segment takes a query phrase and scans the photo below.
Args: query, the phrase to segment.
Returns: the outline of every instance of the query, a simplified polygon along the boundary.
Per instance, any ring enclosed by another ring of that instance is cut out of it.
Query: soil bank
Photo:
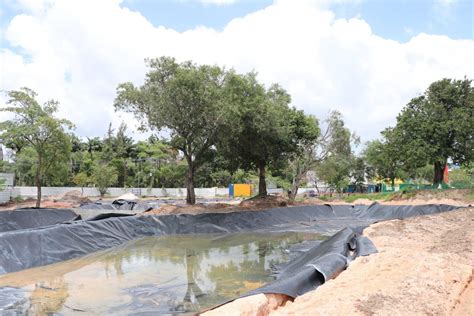
[[[474,287],[473,282],[474,260],[474,208],[467,208],[456,211],[434,215],[416,217],[404,220],[392,220],[372,225],[363,232],[375,243],[379,252],[366,257],[359,257],[350,264],[348,268],[337,277],[315,290],[298,297],[292,302],[280,295],[262,294],[238,300],[204,314],[208,315],[387,315],[474,315]]]

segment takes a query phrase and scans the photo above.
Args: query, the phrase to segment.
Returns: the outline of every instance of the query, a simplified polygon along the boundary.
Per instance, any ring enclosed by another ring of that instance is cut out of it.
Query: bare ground
[[[363,232],[372,240],[380,252],[363,258],[359,257],[351,263],[347,270],[314,291],[309,292],[297,298],[293,302],[269,295],[261,295],[237,300],[208,313],[210,315],[385,315],[474,315],[473,303],[474,299],[473,273],[474,269],[474,207],[457,211],[433,215],[416,217],[404,220],[395,220],[374,224]]]

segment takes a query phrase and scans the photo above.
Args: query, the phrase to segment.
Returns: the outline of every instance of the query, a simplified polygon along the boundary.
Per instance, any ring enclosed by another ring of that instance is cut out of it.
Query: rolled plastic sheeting
[[[271,293],[284,294],[294,298],[316,288],[328,280],[333,278],[345,269],[351,260],[358,256],[371,254],[376,252],[376,248],[366,237],[358,235],[351,228],[344,228],[318,245],[315,246],[282,268],[275,281],[248,293],[245,296],[263,293]]]

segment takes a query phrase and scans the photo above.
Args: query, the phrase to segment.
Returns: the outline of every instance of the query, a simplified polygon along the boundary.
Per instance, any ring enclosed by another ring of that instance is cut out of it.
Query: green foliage
[[[187,186],[187,201],[190,205],[195,203],[194,186],[194,179],[195,171],[206,161],[207,153],[216,141],[217,134],[223,123],[224,104],[223,93],[224,72],[220,67],[204,65],[199,66],[190,62],[177,63],[174,58],[163,57],[146,61],[150,71],[146,74],[145,83],[140,87],[136,87],[131,83],[124,83],[119,85],[114,108],[132,113],[141,120],[143,129],[150,128],[159,131],[163,129],[169,130],[171,139],[170,143],[172,147],[182,152],[188,165]]]
[[[331,155],[322,162],[318,167],[318,174],[320,178],[326,183],[334,190],[339,193],[342,193],[345,188],[350,184],[350,180],[349,176],[351,171],[351,162],[350,158],[342,156]]]
[[[13,198],[13,201],[16,203],[20,203],[24,201],[24,200],[21,196],[17,196]]]
[[[360,199],[367,199],[373,201],[387,201],[392,199],[394,193],[390,192],[385,192],[381,193],[377,193],[359,194],[351,194],[343,198],[344,201],[348,203],[352,203],[357,200]]]
[[[318,178],[325,182],[334,190],[340,193],[350,184],[355,159],[352,150],[352,143],[358,144],[359,140],[355,135],[351,134],[350,130],[346,127],[342,117],[342,114],[336,111],[332,111],[328,119],[326,120],[327,126],[326,132],[322,135],[319,141],[319,147],[318,151],[319,157],[319,161],[316,167]],[[360,170],[356,170],[357,176],[360,177]],[[360,161],[358,165],[360,168]]]
[[[114,167],[109,165],[105,163],[96,163],[93,168],[92,178],[93,182],[97,187],[102,198],[106,194],[109,187],[117,181],[118,175],[117,171]]]
[[[473,188],[474,186],[474,175],[470,174],[469,174],[467,170],[463,168],[459,168],[461,169],[455,169],[450,171],[449,174],[449,182],[450,186],[457,188]]]
[[[356,186],[358,186],[364,183],[365,182],[365,178],[367,171],[367,167],[366,165],[363,157],[354,157],[352,160],[352,164],[350,174],[350,176],[352,180],[352,184]]]
[[[84,172],[79,172],[72,178],[72,182],[78,186],[80,186],[82,194],[83,194],[83,188],[88,185],[91,181],[90,177]]]
[[[226,113],[226,127],[221,136],[218,143],[218,149],[229,162],[229,169],[234,170],[240,168],[244,170],[259,170],[259,195],[266,195],[266,170],[269,166],[275,172],[286,167],[289,158],[303,152],[302,144],[316,138],[319,132],[318,126],[314,124],[314,120],[305,116],[303,112],[289,107],[291,99],[288,93],[282,88],[275,84],[267,89],[257,81],[255,73],[240,75],[230,71],[226,77],[225,94],[229,107]]]
[[[373,168],[374,176],[380,179],[391,179],[392,185],[396,178],[400,178],[404,175],[402,169],[403,165],[400,159],[401,155],[401,149],[396,139],[395,131],[389,127],[381,133],[383,137],[381,141],[375,140],[367,143],[366,147],[363,153],[363,155],[368,164]]]
[[[34,152],[35,168],[35,183],[38,189],[36,206],[39,207],[41,202],[41,187],[44,183],[45,178],[49,179],[50,183],[55,183],[55,179],[59,172],[65,171],[61,163],[68,160],[71,150],[71,144],[70,137],[65,131],[73,127],[72,123],[67,120],[55,118],[54,115],[57,110],[58,102],[53,100],[47,101],[44,105],[40,105],[36,100],[36,93],[28,88],[23,88],[16,91],[8,91],[7,107],[2,108],[1,111],[13,113],[14,118],[0,123],[0,140],[9,147],[14,148],[18,154],[26,148],[31,148],[30,153]]]
[[[104,195],[108,187],[187,187],[187,199],[190,204],[195,201],[194,186],[207,187],[221,186],[226,187],[231,183],[259,182],[259,194],[266,194],[267,180],[293,192],[303,184],[308,170],[315,170],[318,180],[325,182],[335,191],[342,193],[348,184],[358,185],[368,179],[405,179],[409,184],[407,188],[420,188],[428,182],[441,183],[443,176],[443,169],[448,161],[462,167],[450,174],[451,186],[459,188],[472,187],[474,174],[474,150],[473,146],[474,114],[474,95],[470,80],[453,80],[445,79],[432,83],[423,95],[412,99],[397,118],[397,126],[382,131],[382,138],[368,143],[361,157],[354,156],[353,148],[359,141],[345,125],[341,113],[333,110],[321,126],[326,127],[322,132],[318,119],[290,106],[291,96],[278,85],[266,87],[257,81],[255,72],[243,75],[214,66],[194,64],[190,62],[178,63],[172,57],[147,60],[148,69],[144,84],[138,87],[130,83],[118,85],[115,109],[133,113],[142,122],[142,129],[169,132],[169,141],[153,137],[137,142],[127,135],[127,126],[122,123],[116,130],[110,125],[106,136],[83,139],[68,133],[72,126],[71,122],[54,117],[59,103],[52,100],[40,105],[36,100],[36,93],[26,88],[8,92],[7,106],[0,110],[13,113],[14,118],[0,123],[0,141],[14,152],[14,162],[2,161],[0,166],[3,172],[15,172],[17,185],[37,185],[40,198],[41,186],[87,185],[94,182]]]
[[[431,84],[423,95],[412,99],[397,117],[397,124],[394,130],[399,154],[403,163],[403,168],[409,173],[418,168],[430,164],[434,166],[433,184],[440,184],[443,180],[443,171],[449,158],[456,164],[469,164],[474,158],[474,140],[473,136],[474,124],[474,89],[471,85],[472,81],[467,79],[461,80],[442,79]]]

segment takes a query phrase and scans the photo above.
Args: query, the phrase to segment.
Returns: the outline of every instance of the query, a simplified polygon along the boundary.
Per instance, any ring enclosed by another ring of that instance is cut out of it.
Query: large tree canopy
[[[220,140],[219,149],[235,169],[239,167],[248,170],[258,170],[259,176],[259,186],[258,194],[262,196],[267,195],[266,182],[266,171],[268,166],[276,170],[280,168],[287,163],[289,158],[299,150],[303,140],[317,137],[319,131],[312,121],[307,119],[303,112],[290,107],[291,97],[281,86],[274,84],[267,89],[257,81],[255,72],[244,75],[240,75],[230,71],[226,77],[226,99],[229,105],[226,115],[226,129]]]
[[[449,159],[458,164],[466,164],[474,159],[474,89],[471,85],[472,81],[467,79],[461,80],[442,79],[431,84],[423,95],[412,99],[397,117],[397,124],[394,130],[400,150],[398,153],[404,162],[404,167],[408,172],[431,163],[434,167],[433,184],[438,185],[443,181],[443,171]]]
[[[71,146],[70,137],[65,131],[73,127],[72,123],[67,120],[54,117],[56,111],[59,103],[53,100],[47,101],[44,105],[40,105],[35,98],[37,94],[26,87],[16,91],[8,91],[8,97],[7,106],[0,110],[14,114],[13,119],[6,121],[0,123],[0,140],[10,148],[15,148],[19,151],[30,149],[34,153],[36,162],[35,169],[35,183],[37,187],[37,196],[36,207],[40,207],[41,199],[41,188],[45,176],[49,175],[57,169],[58,164],[68,159],[71,151]]]
[[[197,168],[204,163],[207,153],[214,144],[219,130],[223,122],[223,115],[225,110],[223,97],[224,71],[217,66],[197,65],[190,62],[177,63],[174,58],[162,57],[160,58],[147,60],[148,70],[143,86],[135,87],[131,82],[118,85],[114,108],[132,113],[141,120],[143,129],[152,129],[158,131],[166,129],[170,132],[171,145],[182,152],[188,164],[187,183],[187,204],[195,204],[194,177]]]

